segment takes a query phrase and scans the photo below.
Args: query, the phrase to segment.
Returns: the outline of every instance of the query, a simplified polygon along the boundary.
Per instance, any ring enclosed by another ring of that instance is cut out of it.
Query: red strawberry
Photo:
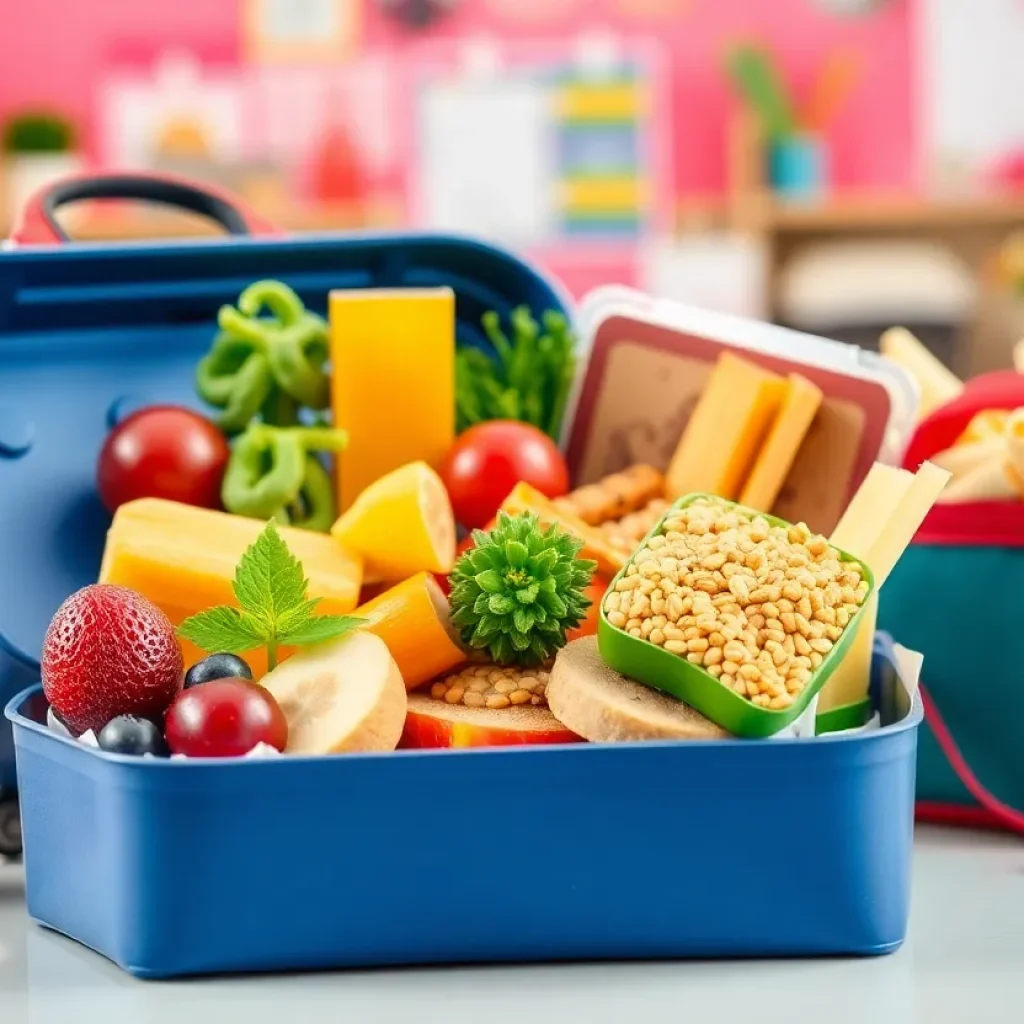
[[[90,729],[98,731],[114,717],[127,714],[158,720],[182,685],[183,657],[171,623],[156,606],[132,590],[118,586],[99,584],[80,589],[61,605],[50,624],[43,644],[42,675],[44,694],[57,715],[77,734]]]

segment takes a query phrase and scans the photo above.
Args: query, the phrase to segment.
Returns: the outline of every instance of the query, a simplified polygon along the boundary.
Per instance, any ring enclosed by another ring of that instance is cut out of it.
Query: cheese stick
[[[908,493],[914,477],[909,471],[876,462],[871,468],[830,537],[830,544],[868,562],[869,567],[873,568],[867,557],[868,552],[887,522],[893,517],[900,503]]]
[[[909,471],[875,462],[833,532],[829,543],[862,559],[871,567],[867,555],[887,522],[894,517],[901,502],[906,498],[914,478]],[[818,714],[856,701],[858,690],[866,693],[870,680],[870,667],[877,614],[877,601],[872,597],[862,614],[860,626],[844,658],[819,694]]]
[[[926,460],[918,469],[906,494],[892,517],[883,521],[882,531],[864,558],[874,575],[876,592],[880,589],[951,478],[951,474]]]
[[[904,368],[917,380],[920,391],[919,419],[923,419],[935,409],[956,398],[963,389],[963,382],[944,365],[910,332],[904,328],[894,327],[883,333],[880,340],[880,350],[882,355]]]
[[[877,610],[877,594],[900,557],[951,478],[951,474],[926,461],[908,481],[897,472],[876,462],[830,540],[833,545],[861,557],[875,575],[875,590],[866,607],[850,649],[822,690],[819,699],[819,712],[857,702],[867,697]],[[875,535],[860,552],[845,546],[844,534],[859,540]],[[884,486],[886,481],[890,486],[887,493]],[[869,522],[861,519],[861,512]]]

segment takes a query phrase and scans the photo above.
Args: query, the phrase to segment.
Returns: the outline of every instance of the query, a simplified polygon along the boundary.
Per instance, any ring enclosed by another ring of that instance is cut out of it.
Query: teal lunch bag
[[[926,718],[919,735],[916,797],[918,819],[954,824],[1001,827],[1024,833],[1024,535],[1024,500],[936,505],[880,592],[879,625],[900,643],[924,654],[921,689]],[[979,411],[1024,408],[1024,376],[1008,370],[974,378],[956,400],[935,411],[919,425],[903,463],[908,470],[953,445]]]

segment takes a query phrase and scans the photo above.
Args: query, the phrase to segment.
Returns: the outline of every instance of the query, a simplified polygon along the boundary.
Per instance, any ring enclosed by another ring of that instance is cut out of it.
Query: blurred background
[[[77,170],[127,168],[173,171],[231,188],[267,218],[292,232],[412,227],[471,233],[516,247],[559,275],[576,296],[597,284],[620,283],[715,309],[755,316],[874,347],[880,330],[897,322],[913,329],[951,368],[964,375],[1010,364],[1012,347],[1024,330],[1024,0],[171,0],[33,0],[10,11],[0,41],[0,217],[5,235],[24,197],[49,179]],[[68,207],[61,219],[75,238],[97,240],[181,236],[217,230],[196,218],[126,203]]]

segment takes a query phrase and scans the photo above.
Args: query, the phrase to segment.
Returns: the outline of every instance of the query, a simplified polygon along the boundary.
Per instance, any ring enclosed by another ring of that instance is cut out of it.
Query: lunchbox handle
[[[56,213],[60,207],[73,202],[96,199],[139,200],[190,211],[208,217],[234,236],[274,236],[282,234],[275,226],[250,210],[229,192],[179,176],[131,171],[70,176],[43,186],[28,199],[16,219],[9,241],[16,245],[60,244],[72,240],[57,220]]]
[[[1000,370],[978,376],[967,383],[958,397],[935,410],[918,425],[904,457],[904,466],[913,471],[924,461],[953,446],[970,424],[975,415],[988,409],[1011,411],[1024,405],[1024,376],[1013,370]]]

